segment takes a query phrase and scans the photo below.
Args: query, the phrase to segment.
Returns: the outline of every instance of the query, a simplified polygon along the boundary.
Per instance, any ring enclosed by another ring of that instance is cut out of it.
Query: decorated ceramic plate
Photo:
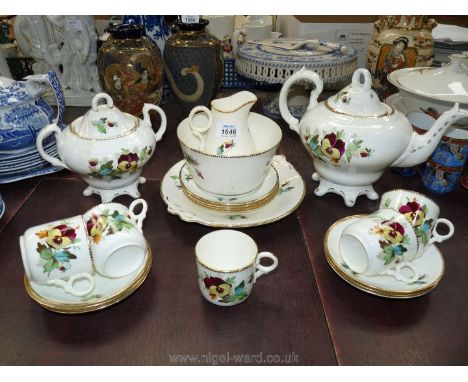
[[[67,293],[61,288],[56,286],[40,285],[30,281],[24,275],[24,282],[26,290],[31,298],[43,307],[49,310],[60,313],[73,314],[84,313],[103,309],[119,302],[127,297],[140,287],[148,275],[152,265],[152,252],[148,245],[148,251],[145,263],[141,268],[125,277],[115,279],[105,278],[96,273],[95,280],[95,289],[91,295],[83,297],[79,297],[73,296]],[[79,280],[74,284],[79,284]]]
[[[339,245],[339,240],[343,230],[357,219],[369,215],[354,215],[342,219],[334,223],[327,231],[324,238],[324,246],[326,258],[332,269],[343,279],[350,284],[359,289],[368,293],[383,297],[402,299],[416,297],[426,294],[436,287],[443,276],[445,267],[444,260],[439,250],[433,245],[429,246],[423,255],[411,262],[418,268],[420,275],[418,280],[411,284],[407,284],[390,276],[366,276],[355,273],[349,269],[340,256]]]
[[[272,164],[278,173],[279,183],[279,187],[274,197],[271,201],[259,208],[248,211],[228,212],[216,211],[208,208],[202,207],[191,200],[185,195],[182,189],[179,176],[181,168],[185,165],[185,160],[176,163],[165,175],[161,185],[161,195],[168,208],[168,212],[177,215],[183,220],[189,222],[195,222],[206,226],[234,228],[251,227],[266,224],[280,220],[295,211],[302,201],[305,195],[305,185],[303,180],[299,174],[289,162],[287,162],[284,156],[275,155]]]

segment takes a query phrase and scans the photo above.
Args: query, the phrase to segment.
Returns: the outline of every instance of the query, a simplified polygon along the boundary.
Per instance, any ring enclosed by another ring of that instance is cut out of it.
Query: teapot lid
[[[82,138],[97,140],[106,140],[114,138],[118,138],[138,128],[139,124],[139,119],[129,114],[123,112],[114,106],[112,98],[107,93],[97,93],[92,100],[92,108],[83,116],[72,122],[70,127],[72,132]],[[99,100],[106,100],[105,104],[99,104]]]
[[[0,77],[0,107],[9,106],[29,101],[44,93],[45,88],[36,84],[31,81],[28,81],[29,78],[33,78],[35,76],[26,77],[27,81],[16,81],[10,78],[6,77]]]
[[[368,70],[364,69],[357,69],[353,75],[351,84],[346,87],[336,94],[325,101],[325,105],[333,112],[350,116],[363,117],[381,117],[392,114],[393,110],[390,106],[380,102],[379,98],[375,92],[371,87],[372,79]],[[361,78],[364,78],[364,83],[361,83]]]

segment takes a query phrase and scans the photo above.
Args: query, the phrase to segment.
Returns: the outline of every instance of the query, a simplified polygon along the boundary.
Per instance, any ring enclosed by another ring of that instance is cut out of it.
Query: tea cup
[[[419,249],[416,257],[421,256],[429,245],[438,242],[442,242],[453,236],[454,232],[454,225],[447,219],[443,218],[439,218],[440,208],[436,203],[426,196],[417,192],[402,189],[398,189],[383,193],[381,201],[380,208],[390,208],[402,214],[413,227],[419,244]],[[436,231],[439,224],[446,225],[449,230],[447,234],[440,234]]]
[[[415,258],[418,251],[418,241],[412,226],[403,215],[391,209],[381,209],[365,218],[361,218],[344,229],[339,242],[340,254],[344,262],[353,272],[367,276],[388,275],[407,283],[412,283],[418,280],[420,271],[410,262]],[[408,278],[403,272],[406,267],[412,275]]]
[[[278,258],[269,252],[259,252],[255,241],[249,236],[239,231],[233,230],[218,230],[203,236],[196,245],[195,249],[199,287],[204,298],[214,304],[221,306],[232,306],[243,302],[250,294],[254,284],[259,277],[274,270],[278,264]],[[260,261],[264,258],[270,258],[273,262],[270,266],[261,265]]]
[[[36,226],[28,229],[19,239],[21,254],[26,276],[29,280],[38,284],[59,286],[68,293],[78,297],[87,295],[94,290],[94,270],[92,262],[90,247],[87,236],[86,227],[81,215]],[[75,283],[84,278],[87,282],[87,288],[75,288]]]
[[[141,267],[145,261],[147,250],[147,244],[142,229],[142,223],[146,216],[147,208],[146,200],[138,199],[132,202],[129,208],[119,203],[107,203],[98,205],[84,214],[83,218],[86,223],[86,227],[89,238],[94,266],[97,272],[104,277],[115,278],[123,277],[135,271]],[[143,205],[139,214],[135,214],[135,208],[139,205]]]

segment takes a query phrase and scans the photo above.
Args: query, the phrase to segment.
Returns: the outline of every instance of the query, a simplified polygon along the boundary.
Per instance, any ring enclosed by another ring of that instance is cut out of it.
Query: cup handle
[[[188,118],[188,121],[193,134],[200,140],[199,150],[203,151],[205,146],[205,139],[202,134],[207,132],[210,128],[212,124],[212,113],[207,107],[203,106],[195,106],[191,111]],[[201,127],[194,126],[193,121],[195,114],[199,112],[203,112],[207,114],[208,118],[208,122],[205,126]]]
[[[258,254],[256,261],[256,270],[254,276],[254,284],[256,281],[259,277],[272,271],[278,266],[278,260],[276,256],[269,252],[262,252]],[[260,264],[260,262],[262,258],[268,258],[274,261],[270,266],[264,266]]]
[[[158,130],[155,134],[156,142],[158,142],[162,137],[166,130],[167,123],[167,119],[165,114],[163,110],[158,106],[151,104],[149,104],[145,103],[143,107],[142,112],[144,117],[143,120],[145,122],[151,126],[151,122],[150,118],[149,113],[150,110],[154,110],[160,115],[161,119],[161,124]]]
[[[46,153],[43,147],[43,140],[54,131],[56,139],[58,147],[60,144],[62,131],[57,124],[53,123],[41,129],[37,137],[36,142],[36,146],[38,151],[43,158],[50,163],[55,166],[62,167],[69,169],[69,167],[62,161]]]
[[[453,236],[454,232],[454,226],[449,220],[444,218],[441,218],[437,220],[433,230],[431,239],[429,240],[428,245],[430,245],[436,242],[442,242],[448,239]],[[437,227],[439,223],[445,224],[449,227],[449,231],[446,235],[441,235],[437,233]]]
[[[94,290],[95,285],[94,278],[91,274],[87,273],[79,273],[72,276],[66,281],[59,279],[48,280],[46,285],[54,285],[62,287],[66,292],[74,296],[81,297],[86,295],[90,293]],[[73,288],[74,282],[80,279],[87,279],[90,284],[86,290],[82,291],[78,291]]]
[[[133,201],[129,207],[129,215],[131,219],[137,226],[141,231],[142,229],[142,225],[144,220],[146,216],[147,210],[148,209],[147,202],[143,199],[140,198]],[[134,211],[135,207],[140,204],[142,205],[142,210],[139,214],[135,214]]]
[[[410,284],[418,280],[419,278],[419,272],[415,265],[410,262],[404,261],[405,262],[398,263],[393,266],[395,267],[390,268],[390,267],[385,270],[380,274],[382,275],[389,275],[394,277],[398,280]],[[402,268],[409,268],[412,272],[413,273],[412,277],[408,278],[401,273]]]

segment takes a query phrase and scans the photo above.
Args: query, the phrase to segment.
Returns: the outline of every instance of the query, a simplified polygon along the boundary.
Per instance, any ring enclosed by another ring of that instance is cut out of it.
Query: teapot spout
[[[428,132],[422,135],[413,132],[409,143],[404,153],[390,166],[407,167],[413,166],[424,162],[432,154],[445,132],[450,126],[459,120],[468,116],[468,110],[459,109],[459,105],[457,102],[451,109],[443,113],[434,123]]]

